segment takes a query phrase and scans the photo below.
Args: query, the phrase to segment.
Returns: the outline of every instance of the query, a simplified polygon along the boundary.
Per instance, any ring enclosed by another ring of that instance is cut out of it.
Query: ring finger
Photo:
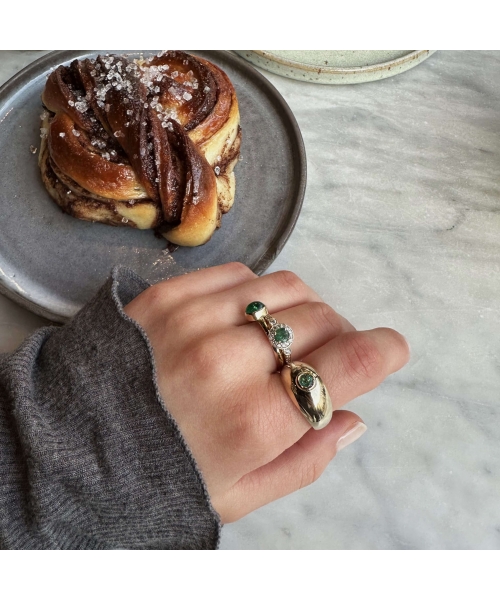
[[[371,330],[348,332],[339,335],[308,355],[304,356],[303,361],[313,367],[320,375],[328,390],[331,398],[334,410],[340,408],[355,398],[377,387],[386,377],[402,368],[409,361],[409,350],[408,345],[404,337],[393,329],[385,328],[379,328]],[[284,388],[280,375],[276,373],[271,375],[270,384],[273,394]],[[289,400],[285,391],[283,400]]]

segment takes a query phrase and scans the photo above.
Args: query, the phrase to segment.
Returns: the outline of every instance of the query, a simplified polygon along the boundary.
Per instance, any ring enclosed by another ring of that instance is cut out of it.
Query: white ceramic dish
[[[330,50],[326,51],[292,50],[246,50],[236,52],[251,63],[268,71],[293,79],[324,84],[350,84],[367,82],[381,79],[399,74],[419,64],[436,51],[430,50]]]

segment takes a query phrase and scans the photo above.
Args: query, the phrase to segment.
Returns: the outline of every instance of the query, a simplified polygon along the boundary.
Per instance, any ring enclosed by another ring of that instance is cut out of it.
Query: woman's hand
[[[125,312],[144,328],[153,346],[160,392],[168,409],[177,422],[204,476],[213,505],[224,523],[234,521],[263,505],[309,484],[316,480],[339,449],[358,438],[367,429],[360,418],[350,411],[338,410],[354,398],[373,389],[389,375],[404,366],[410,357],[406,340],[394,330],[383,328],[358,332],[346,319],[339,315],[293,273],[284,271],[258,277],[242,264],[230,263],[170,279],[146,290],[125,307]],[[291,359],[307,362],[320,374],[330,394],[335,411],[329,425],[318,432],[312,429],[289,398],[278,373],[272,348],[258,323],[249,323],[245,317],[245,307],[254,300],[262,301],[276,320],[291,326],[295,334]]]

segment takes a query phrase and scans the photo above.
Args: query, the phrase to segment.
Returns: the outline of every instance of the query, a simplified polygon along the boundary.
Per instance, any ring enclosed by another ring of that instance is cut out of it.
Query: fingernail
[[[337,443],[337,452],[343,449],[361,437],[366,431],[367,427],[364,423],[360,421],[343,435],[339,439]]]

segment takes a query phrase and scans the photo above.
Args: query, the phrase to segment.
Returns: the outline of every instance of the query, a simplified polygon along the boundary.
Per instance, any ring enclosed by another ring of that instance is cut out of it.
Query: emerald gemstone
[[[247,305],[246,310],[245,309],[246,314],[251,315],[261,310],[265,307],[263,303],[259,301],[254,301]]]
[[[297,381],[297,382],[301,388],[308,390],[315,386],[315,379],[313,375],[311,373],[307,372],[303,372],[298,376]]]
[[[276,342],[281,343],[287,342],[290,338],[290,334],[288,330],[284,327],[280,327],[276,329],[274,334],[274,338]]]

